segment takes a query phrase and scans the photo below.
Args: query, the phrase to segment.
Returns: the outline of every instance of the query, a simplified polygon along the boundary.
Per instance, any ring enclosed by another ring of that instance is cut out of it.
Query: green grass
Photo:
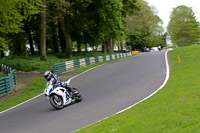
[[[199,116],[200,108],[200,53],[200,46],[190,46],[188,47],[184,47],[178,48],[170,52],[169,55],[171,65],[171,69],[170,76],[169,80],[165,87],[156,94],[147,100],[137,105],[126,111],[119,114],[113,116],[107,119],[82,129],[77,132],[84,133],[107,133],[111,132],[128,133],[191,133],[200,133],[200,114]],[[181,63],[177,63],[177,56],[180,55]]]
[[[40,61],[40,57],[38,56],[31,56],[27,58],[19,56],[9,57],[5,57],[7,58],[0,59],[0,64],[5,64],[17,70],[18,71],[30,72],[35,71],[42,72],[42,73],[46,71],[47,70],[53,71],[53,64],[55,64],[68,61],[71,60],[79,59],[83,58],[99,56],[108,55],[113,54],[111,53],[92,52],[83,53],[85,52],[83,52],[81,53],[77,53],[71,58],[57,58],[59,57],[63,57],[63,55],[62,54],[50,55],[47,56],[47,60],[45,61]]]
[[[171,48],[176,49],[176,46],[166,46],[168,47],[163,47],[163,49],[166,49]]]
[[[4,73],[0,72],[0,78],[7,76],[4,74]]]
[[[30,79],[34,81],[30,84],[32,85],[27,86],[27,88],[18,96],[12,98],[2,103],[1,101],[0,103],[0,112],[7,109],[12,107],[23,102],[32,98],[42,93],[44,90],[46,83],[46,82],[44,78],[31,78],[33,79]]]

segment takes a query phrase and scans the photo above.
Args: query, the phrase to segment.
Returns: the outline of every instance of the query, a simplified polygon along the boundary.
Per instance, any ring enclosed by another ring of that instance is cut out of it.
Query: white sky
[[[184,5],[188,7],[192,7],[193,12],[194,12],[196,17],[199,22],[200,22],[200,0],[144,0],[147,1],[149,4],[149,6],[153,6],[158,10],[158,14],[157,14],[163,21],[163,25],[166,31],[166,28],[170,20],[169,18],[171,13],[173,9],[174,8],[180,5]]]

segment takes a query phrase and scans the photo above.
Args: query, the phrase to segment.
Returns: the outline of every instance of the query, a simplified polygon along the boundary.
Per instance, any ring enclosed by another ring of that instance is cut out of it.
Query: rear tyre
[[[79,93],[76,97],[75,103],[76,102],[81,102],[82,101],[82,97]]]
[[[73,91],[77,91],[77,94],[75,96],[75,102],[81,102],[82,101],[82,97],[79,91],[77,90],[79,89],[73,88]]]
[[[64,106],[63,100],[61,96],[54,94],[55,95],[51,95],[49,100],[50,100],[51,105],[56,109],[58,110],[63,108]]]

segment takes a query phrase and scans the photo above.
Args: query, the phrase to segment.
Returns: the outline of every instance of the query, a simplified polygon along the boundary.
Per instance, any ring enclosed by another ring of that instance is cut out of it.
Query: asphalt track
[[[83,101],[72,105],[68,106],[61,110],[57,110],[53,109],[46,97],[42,95],[26,103],[15,108],[0,114],[0,133],[51,133],[72,132],[86,126],[110,116],[130,106],[147,97],[158,89],[164,81],[166,74],[165,55],[165,51],[160,51],[156,52],[152,52],[129,58],[112,62],[96,68],[89,71],[71,80],[71,86],[75,87],[79,89],[83,97]]]

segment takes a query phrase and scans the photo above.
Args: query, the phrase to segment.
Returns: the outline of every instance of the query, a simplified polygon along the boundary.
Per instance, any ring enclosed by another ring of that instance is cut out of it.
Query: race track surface
[[[138,56],[116,61],[109,63],[91,70],[71,80],[71,86],[78,88],[81,93],[83,97],[83,101],[72,105],[68,106],[61,110],[56,110],[52,107],[47,99],[43,95],[37,98],[15,108],[1,114],[0,115],[0,133],[51,133],[72,132],[76,130],[86,126],[103,119],[124,109],[143,99],[151,94],[159,88],[164,81],[166,75],[165,56],[165,51],[160,51],[156,52],[152,52],[139,55]]]

